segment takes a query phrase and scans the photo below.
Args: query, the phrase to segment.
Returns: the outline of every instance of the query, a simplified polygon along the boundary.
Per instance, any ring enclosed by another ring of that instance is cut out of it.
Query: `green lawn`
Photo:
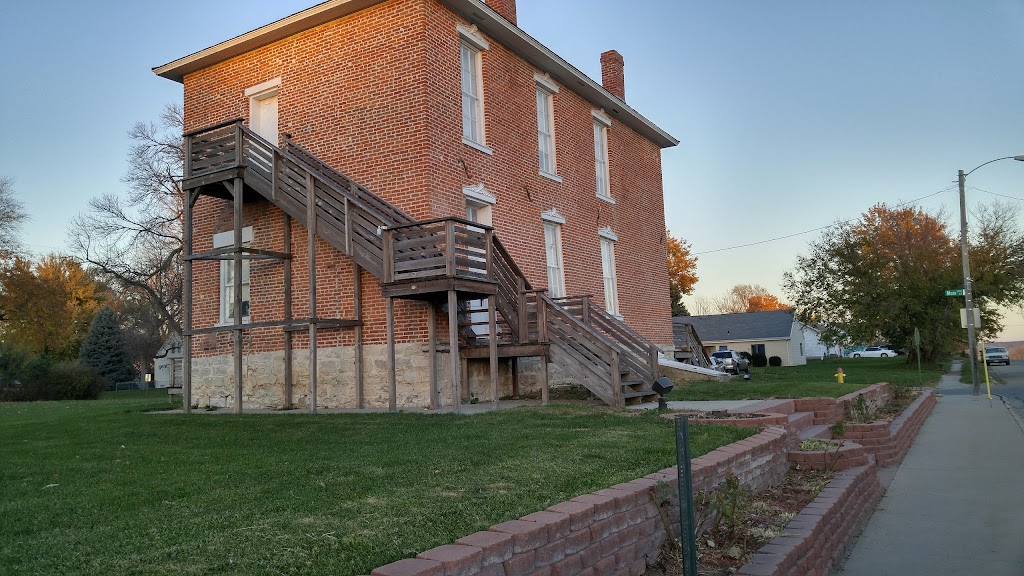
[[[584,493],[642,476],[675,463],[672,424],[654,414],[621,414],[602,409],[564,405],[468,416],[401,414],[330,415],[280,414],[234,416],[229,414],[163,415],[143,414],[146,409],[168,407],[166,397],[154,392],[110,393],[100,401],[0,404],[0,487],[0,574],[337,574],[366,574],[373,568]],[[693,427],[693,457],[754,433],[737,427]]]
[[[751,368],[752,379],[748,381],[737,379],[725,382],[680,382],[667,397],[671,400],[733,400],[779,398],[822,397],[838,397],[878,382],[888,382],[899,385],[918,385],[917,364],[907,365],[905,357],[891,358],[853,358],[821,360],[810,360],[806,366]],[[925,365],[922,369],[922,384],[929,385],[936,383],[949,366]],[[834,374],[839,367],[843,367],[846,377],[844,385],[837,384]]]

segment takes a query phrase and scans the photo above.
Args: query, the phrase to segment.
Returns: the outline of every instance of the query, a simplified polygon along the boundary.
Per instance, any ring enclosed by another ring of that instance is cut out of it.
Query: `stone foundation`
[[[243,355],[243,382],[242,401],[243,409],[272,409],[284,407],[284,352],[280,351]],[[318,348],[317,374],[318,378],[318,409],[356,409],[354,359],[354,347]],[[192,405],[199,407],[231,408],[235,406],[233,375],[233,356],[227,355],[192,359]],[[422,409],[429,407],[429,348],[427,344],[396,344],[397,405],[401,409]],[[387,345],[365,345],[363,349],[364,369],[364,408],[388,408]],[[469,401],[473,396],[480,402],[492,401],[488,359],[468,361],[468,385],[463,386],[463,401]],[[292,357],[293,389],[293,406],[300,409],[309,407],[309,354],[307,349],[295,349]],[[520,395],[540,393],[539,358],[520,358],[519,363],[519,391]],[[449,353],[445,348],[437,353],[437,377],[440,406],[452,406]],[[499,362],[499,398],[512,396],[511,360],[502,358]],[[573,379],[553,364],[549,364],[551,386],[574,383]]]

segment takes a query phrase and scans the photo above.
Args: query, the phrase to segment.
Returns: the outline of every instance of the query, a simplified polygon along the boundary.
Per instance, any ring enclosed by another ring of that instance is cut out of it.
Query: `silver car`
[[[1010,362],[1007,349],[1003,347],[985,347],[985,360],[988,365],[996,364],[1004,364],[1008,366]]]
[[[737,374],[741,372],[749,372],[749,361],[736,352],[731,350],[722,350],[711,353],[711,362],[718,368],[728,373]]]

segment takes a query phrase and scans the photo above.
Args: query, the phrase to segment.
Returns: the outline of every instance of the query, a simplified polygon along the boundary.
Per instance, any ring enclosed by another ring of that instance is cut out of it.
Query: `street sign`
[[[945,296],[961,296],[961,297],[965,295],[964,289],[946,289],[945,292]]]
[[[980,310],[977,308],[972,308],[973,313],[974,327],[980,327],[981,323]],[[968,317],[966,308],[961,308],[960,310],[961,328],[967,328],[967,321]]]

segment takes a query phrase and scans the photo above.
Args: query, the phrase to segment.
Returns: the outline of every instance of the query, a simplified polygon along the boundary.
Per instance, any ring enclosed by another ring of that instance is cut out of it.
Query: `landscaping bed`
[[[5,487],[0,509],[0,574],[169,574],[192,573],[257,574],[365,574],[374,568],[584,494],[647,475],[675,463],[672,424],[654,414],[621,413],[602,408],[557,405],[467,416],[400,414],[154,415],[143,411],[167,408],[166,391],[109,393],[99,401],[0,404],[0,431],[7,440],[0,447],[0,485]],[[751,435],[756,431],[720,426],[693,426],[691,447],[695,457]]]

